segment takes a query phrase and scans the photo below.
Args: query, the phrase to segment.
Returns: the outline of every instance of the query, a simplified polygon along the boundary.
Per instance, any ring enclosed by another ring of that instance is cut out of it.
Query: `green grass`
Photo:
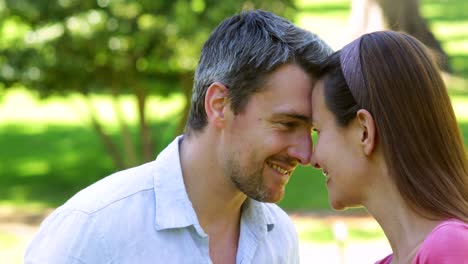
[[[325,185],[325,179],[321,171],[316,170],[309,167],[299,167],[291,177],[287,187],[285,198],[278,204],[282,207],[291,210],[309,210],[313,208],[313,210],[329,210],[330,207],[328,203],[328,194]]]
[[[57,206],[81,189],[105,176],[115,172],[113,165],[97,135],[90,127],[87,119],[82,118],[87,115],[83,100],[75,95],[65,98],[51,98],[44,101],[40,101],[24,89],[18,88],[5,93],[3,97],[4,102],[0,106],[0,182],[0,201],[7,201],[11,203],[23,204],[31,202],[42,204],[46,207]],[[154,97],[150,99],[148,112],[151,128],[158,143],[154,155],[170,142],[173,132],[178,120],[177,115],[183,105],[182,96],[176,96],[169,98]],[[105,129],[119,142],[114,117],[111,113],[111,103],[109,98],[105,96],[95,96],[94,101],[99,110],[100,119],[106,124]],[[123,97],[122,105],[130,124],[135,123],[135,115],[134,105],[129,97]],[[137,139],[134,124],[131,131]],[[165,111],[158,111],[159,107]]]

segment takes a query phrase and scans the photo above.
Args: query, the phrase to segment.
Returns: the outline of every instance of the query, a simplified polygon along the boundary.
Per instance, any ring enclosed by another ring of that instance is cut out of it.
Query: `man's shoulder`
[[[280,207],[276,204],[272,203],[259,203],[273,216],[278,217],[282,219],[285,218],[285,220],[291,220],[286,212]]]
[[[117,172],[98,181],[82,190],[69,199],[65,204],[61,206],[60,210],[77,210],[88,214],[92,214],[100,210],[109,206],[114,203],[123,202],[133,196],[149,191],[153,191],[153,179],[155,164],[154,166],[154,161],[138,166]]]
[[[27,250],[25,256],[26,264],[42,259],[41,263],[101,263],[108,262],[108,258],[116,253],[114,249],[122,250],[124,243],[130,240],[140,229],[149,230],[152,225],[154,217],[154,208],[148,205],[154,202],[153,179],[153,163],[151,162],[143,165],[118,172],[100,180],[76,194],[44,220]]]

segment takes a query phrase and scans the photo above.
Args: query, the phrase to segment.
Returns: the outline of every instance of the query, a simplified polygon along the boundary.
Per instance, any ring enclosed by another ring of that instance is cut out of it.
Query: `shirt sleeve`
[[[91,263],[106,263],[106,252],[103,246],[102,238],[94,227],[92,219],[88,214],[80,211],[68,211],[66,212],[55,212],[42,223],[38,232],[29,245],[25,253],[24,259],[24,263],[28,264],[39,263],[70,263],[74,264]]]
[[[459,223],[454,224],[449,224],[440,227],[429,236],[423,244],[416,257],[414,263],[419,264],[457,264],[468,263],[468,225]]]

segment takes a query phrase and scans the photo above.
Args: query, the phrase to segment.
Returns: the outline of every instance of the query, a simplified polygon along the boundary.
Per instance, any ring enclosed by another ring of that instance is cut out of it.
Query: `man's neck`
[[[208,139],[211,137],[205,135],[194,138],[184,138],[180,146],[180,157],[183,177],[188,196],[193,206],[198,218],[200,224],[203,229],[209,236],[209,253],[213,263],[235,263],[237,254],[238,244],[240,233],[241,208],[247,197],[238,190],[227,176],[223,172],[219,158],[216,151],[217,142]]]
[[[183,177],[186,190],[190,200],[194,208],[201,226],[208,235],[221,232],[226,229],[226,231],[239,226],[242,205],[246,199],[246,196],[236,188],[229,178],[225,175],[220,165],[220,161],[215,149],[216,143],[207,139],[210,137],[203,135],[194,135],[193,138],[184,138],[180,146],[180,157]]]

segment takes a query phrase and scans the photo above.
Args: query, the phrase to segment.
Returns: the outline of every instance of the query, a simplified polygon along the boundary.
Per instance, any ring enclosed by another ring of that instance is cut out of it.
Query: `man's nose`
[[[303,165],[307,165],[310,163],[312,152],[312,139],[310,133],[306,133],[306,134],[296,138],[293,143],[290,147],[288,151],[290,156],[295,158],[296,159]]]

